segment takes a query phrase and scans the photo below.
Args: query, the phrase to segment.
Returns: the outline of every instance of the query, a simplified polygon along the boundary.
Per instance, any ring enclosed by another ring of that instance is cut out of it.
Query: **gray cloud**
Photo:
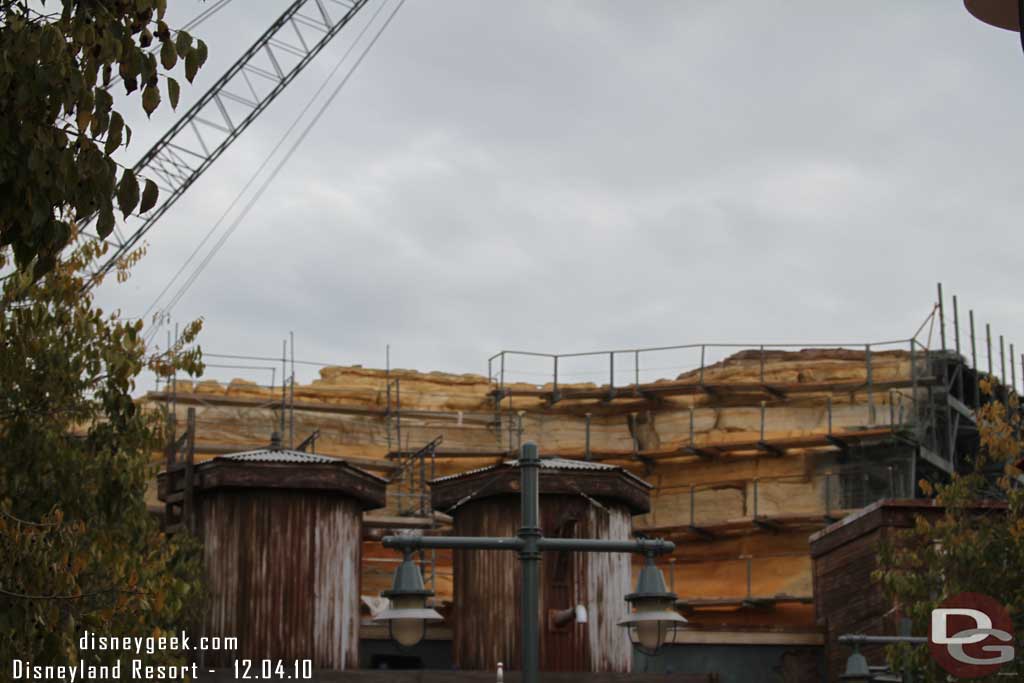
[[[483,372],[488,355],[502,348],[568,351],[709,341],[864,341],[908,337],[927,314],[939,279],[1010,339],[1024,340],[1016,278],[1024,242],[1016,223],[1023,207],[1018,178],[1024,98],[1014,86],[1024,69],[1017,38],[974,21],[958,3],[682,2],[481,2],[477,0],[409,0],[352,81],[236,234],[174,311],[176,319],[207,318],[203,346],[210,351],[274,355],[288,330],[296,331],[299,357],[380,366],[388,343],[397,366]],[[105,288],[100,300],[139,315],[245,181],[344,49],[342,35],[154,229],[149,254],[128,286]],[[237,2],[200,30],[213,54],[190,101],[270,22],[281,3]],[[136,156],[174,119],[165,112],[148,123],[136,119]],[[177,1],[180,18],[192,15],[192,3]]]

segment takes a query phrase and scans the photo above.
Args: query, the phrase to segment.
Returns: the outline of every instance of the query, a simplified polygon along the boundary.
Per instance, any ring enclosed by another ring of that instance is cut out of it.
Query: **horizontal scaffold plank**
[[[850,514],[853,510],[830,510],[826,513],[814,514],[789,514],[749,516],[696,525],[683,524],[679,525],[663,526],[637,527],[635,531],[651,536],[674,538],[686,538],[694,540],[715,540],[725,536],[741,533],[751,533],[761,530],[771,531],[773,529],[783,530],[791,528],[808,527],[822,528]]]
[[[695,444],[685,443],[644,450],[591,448],[590,460],[618,460],[629,461],[638,459],[655,461],[682,458],[707,458],[734,453],[752,452],[782,455],[791,450],[822,449],[835,450],[851,444],[897,437],[898,433],[889,426],[873,428],[838,430],[830,432],[819,432],[795,436],[773,437],[728,438],[703,440]],[[449,449],[439,448],[435,453],[436,459],[458,459],[515,458],[516,450],[488,449]],[[574,459],[584,459],[583,448],[576,447],[571,449],[545,449],[544,456]]]
[[[500,387],[493,390],[491,396],[498,399],[509,397],[525,397],[546,399],[551,402],[571,400],[600,400],[633,399],[639,396],[654,397],[696,395],[708,394],[713,395],[759,395],[771,398],[778,398],[797,393],[857,393],[869,389],[880,392],[901,388],[934,384],[936,380],[930,377],[916,378],[906,378],[869,383],[864,381],[850,382],[802,382],[786,383],[726,382],[708,383],[689,381],[665,381],[626,385],[621,387],[553,388],[518,388]]]

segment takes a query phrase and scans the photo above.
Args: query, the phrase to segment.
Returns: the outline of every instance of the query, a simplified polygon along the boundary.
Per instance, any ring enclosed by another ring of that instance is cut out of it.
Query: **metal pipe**
[[[657,539],[644,539],[629,541],[594,539],[552,538],[540,538],[537,545],[538,549],[542,551],[553,551],[619,553],[638,553],[659,555],[670,553],[676,548],[674,542]]]
[[[1001,371],[1000,379],[1001,383],[1005,388],[1006,384],[1005,344],[1003,335],[999,335],[1000,364],[1000,373]]]
[[[876,412],[873,391],[872,358],[871,346],[869,343],[865,348],[866,376],[867,393],[868,397],[869,425],[874,425],[876,420],[875,416]]]
[[[971,348],[972,367],[976,372],[978,368],[977,361],[976,340],[974,314],[973,309],[969,309],[969,325]]]
[[[928,643],[928,637],[898,636],[883,636],[859,634],[846,634],[838,637],[838,642],[848,644],[894,644],[899,643],[924,644]]]
[[[706,346],[701,344],[700,349],[700,363],[699,378],[699,382],[702,386],[704,383],[704,376],[705,362]]]
[[[764,442],[765,436],[765,425],[766,405],[766,401],[762,400],[760,403],[760,441]]]
[[[294,332],[290,330],[290,341],[289,345],[291,362],[291,370],[289,418],[289,449],[294,449],[294,424],[295,420],[294,405],[295,379],[295,365],[294,342]]]
[[[531,442],[520,448],[519,462],[521,473],[521,526],[518,535],[522,544],[519,552],[522,582],[521,591],[521,637],[522,683],[539,683],[539,636],[540,572],[541,549],[539,545],[542,534],[539,524],[539,476],[540,462],[537,445]]]
[[[614,372],[614,352],[609,352],[609,392],[610,396],[613,394],[615,385]]]
[[[441,537],[419,536],[384,536],[381,542],[385,548],[408,550],[429,549],[457,549],[502,550],[521,550],[523,546],[522,538],[515,537],[463,537],[449,536]]]
[[[944,300],[941,281],[937,284],[938,294],[938,306],[940,329],[940,335],[942,351],[946,351],[946,336],[945,329],[944,306]]]
[[[695,485],[691,483],[690,488],[690,526],[695,528]]]
[[[952,298],[954,321],[954,333],[955,349],[958,356],[958,361],[961,351],[960,337],[959,330],[958,303],[956,294],[955,294]]]
[[[284,379],[287,371],[286,361],[287,351],[287,340],[282,340],[282,354],[281,358],[282,372],[281,403],[281,410],[279,423],[279,433],[283,438],[285,431],[286,392],[287,385]]]
[[[585,448],[584,459],[588,461],[591,459],[591,413],[587,412],[585,415]]]
[[[1010,369],[1011,377],[1011,387],[1016,393],[1016,365],[1014,361],[1015,353],[1014,345],[1012,342],[1009,346]]]
[[[400,451],[404,450],[401,437],[401,414],[400,391],[400,378],[396,378],[395,383],[396,409],[396,429],[397,449]]]
[[[975,372],[974,393],[974,407],[980,407],[980,390],[979,386],[980,374],[978,370],[976,351],[976,341],[974,315],[973,310],[969,310],[969,319],[971,346],[972,366]]]
[[[629,417],[633,451],[633,459],[637,458],[639,451],[639,445],[637,431],[637,413],[630,413]]]
[[[992,344],[990,324],[986,323],[985,327],[986,333],[986,342],[988,361],[987,360],[988,374],[989,378],[993,378],[993,361]]]

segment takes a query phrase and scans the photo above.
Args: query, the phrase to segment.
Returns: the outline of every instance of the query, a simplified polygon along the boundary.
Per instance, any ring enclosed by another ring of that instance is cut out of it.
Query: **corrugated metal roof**
[[[227,460],[236,462],[274,463],[297,464],[328,464],[344,466],[384,482],[389,480],[350,464],[340,458],[285,449],[265,448],[219,456],[210,461]]]
[[[348,464],[343,461],[329,456],[310,454],[299,451],[285,450],[260,449],[236,453],[219,456],[215,459],[222,460],[253,462],[298,463],[333,463]]]
[[[580,470],[591,471],[620,472],[649,488],[654,486],[622,467],[597,462],[565,459],[561,458],[540,458],[541,470],[566,471]],[[480,473],[505,468],[518,468],[520,460],[516,459],[455,474],[442,477],[432,480],[431,484],[448,482]]]

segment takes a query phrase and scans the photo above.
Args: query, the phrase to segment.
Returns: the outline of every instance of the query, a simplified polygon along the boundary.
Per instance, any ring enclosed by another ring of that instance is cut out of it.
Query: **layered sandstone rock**
[[[581,458],[587,438],[586,413],[590,413],[590,449],[627,453],[617,461],[654,484],[651,513],[635,519],[635,526],[665,530],[720,526],[727,531],[709,541],[688,536],[677,552],[682,580],[676,587],[682,597],[738,597],[746,592],[747,561],[739,558],[752,552],[752,592],[761,595],[809,596],[811,588],[806,546],[807,529],[796,525],[763,535],[750,521],[753,515],[822,518],[835,505],[826,499],[832,470],[840,468],[834,448],[824,442],[808,448],[788,449],[783,457],[749,452],[705,459],[686,457],[652,461],[630,457],[635,445],[640,454],[691,445],[699,448],[824,434],[830,427],[835,431],[884,426],[901,418],[913,403],[906,379],[924,372],[920,365],[912,370],[909,352],[887,351],[871,354],[869,391],[866,353],[842,349],[815,349],[796,352],[756,349],[741,351],[720,362],[657,382],[658,387],[704,384],[811,388],[775,396],[761,392],[707,392],[609,401],[567,398],[551,406],[545,397],[525,394],[553,386],[510,382],[511,397],[496,407],[491,393],[497,386],[481,375],[373,369],[357,366],[324,368],[316,382],[294,386],[294,411],[285,407],[286,434],[293,418],[295,442],[318,430],[317,453],[369,459],[387,468],[389,451],[416,449],[439,435],[444,440],[433,470],[437,477],[496,462],[496,452],[514,449],[523,440],[537,441],[543,453]],[[241,379],[225,384],[207,381],[177,383],[176,412],[180,426],[190,405],[197,410],[197,459],[207,459],[229,447],[243,450],[266,445],[281,422],[281,393]],[[369,542],[363,578],[366,593],[385,587],[393,566],[383,561],[394,555]],[[438,595],[451,599],[450,567],[441,556]],[[152,394],[141,400],[149,410],[168,405],[169,396]],[[558,384],[561,391],[602,388],[595,384]],[[398,511],[393,499],[386,513]],[[454,457],[476,452],[478,457]]]

